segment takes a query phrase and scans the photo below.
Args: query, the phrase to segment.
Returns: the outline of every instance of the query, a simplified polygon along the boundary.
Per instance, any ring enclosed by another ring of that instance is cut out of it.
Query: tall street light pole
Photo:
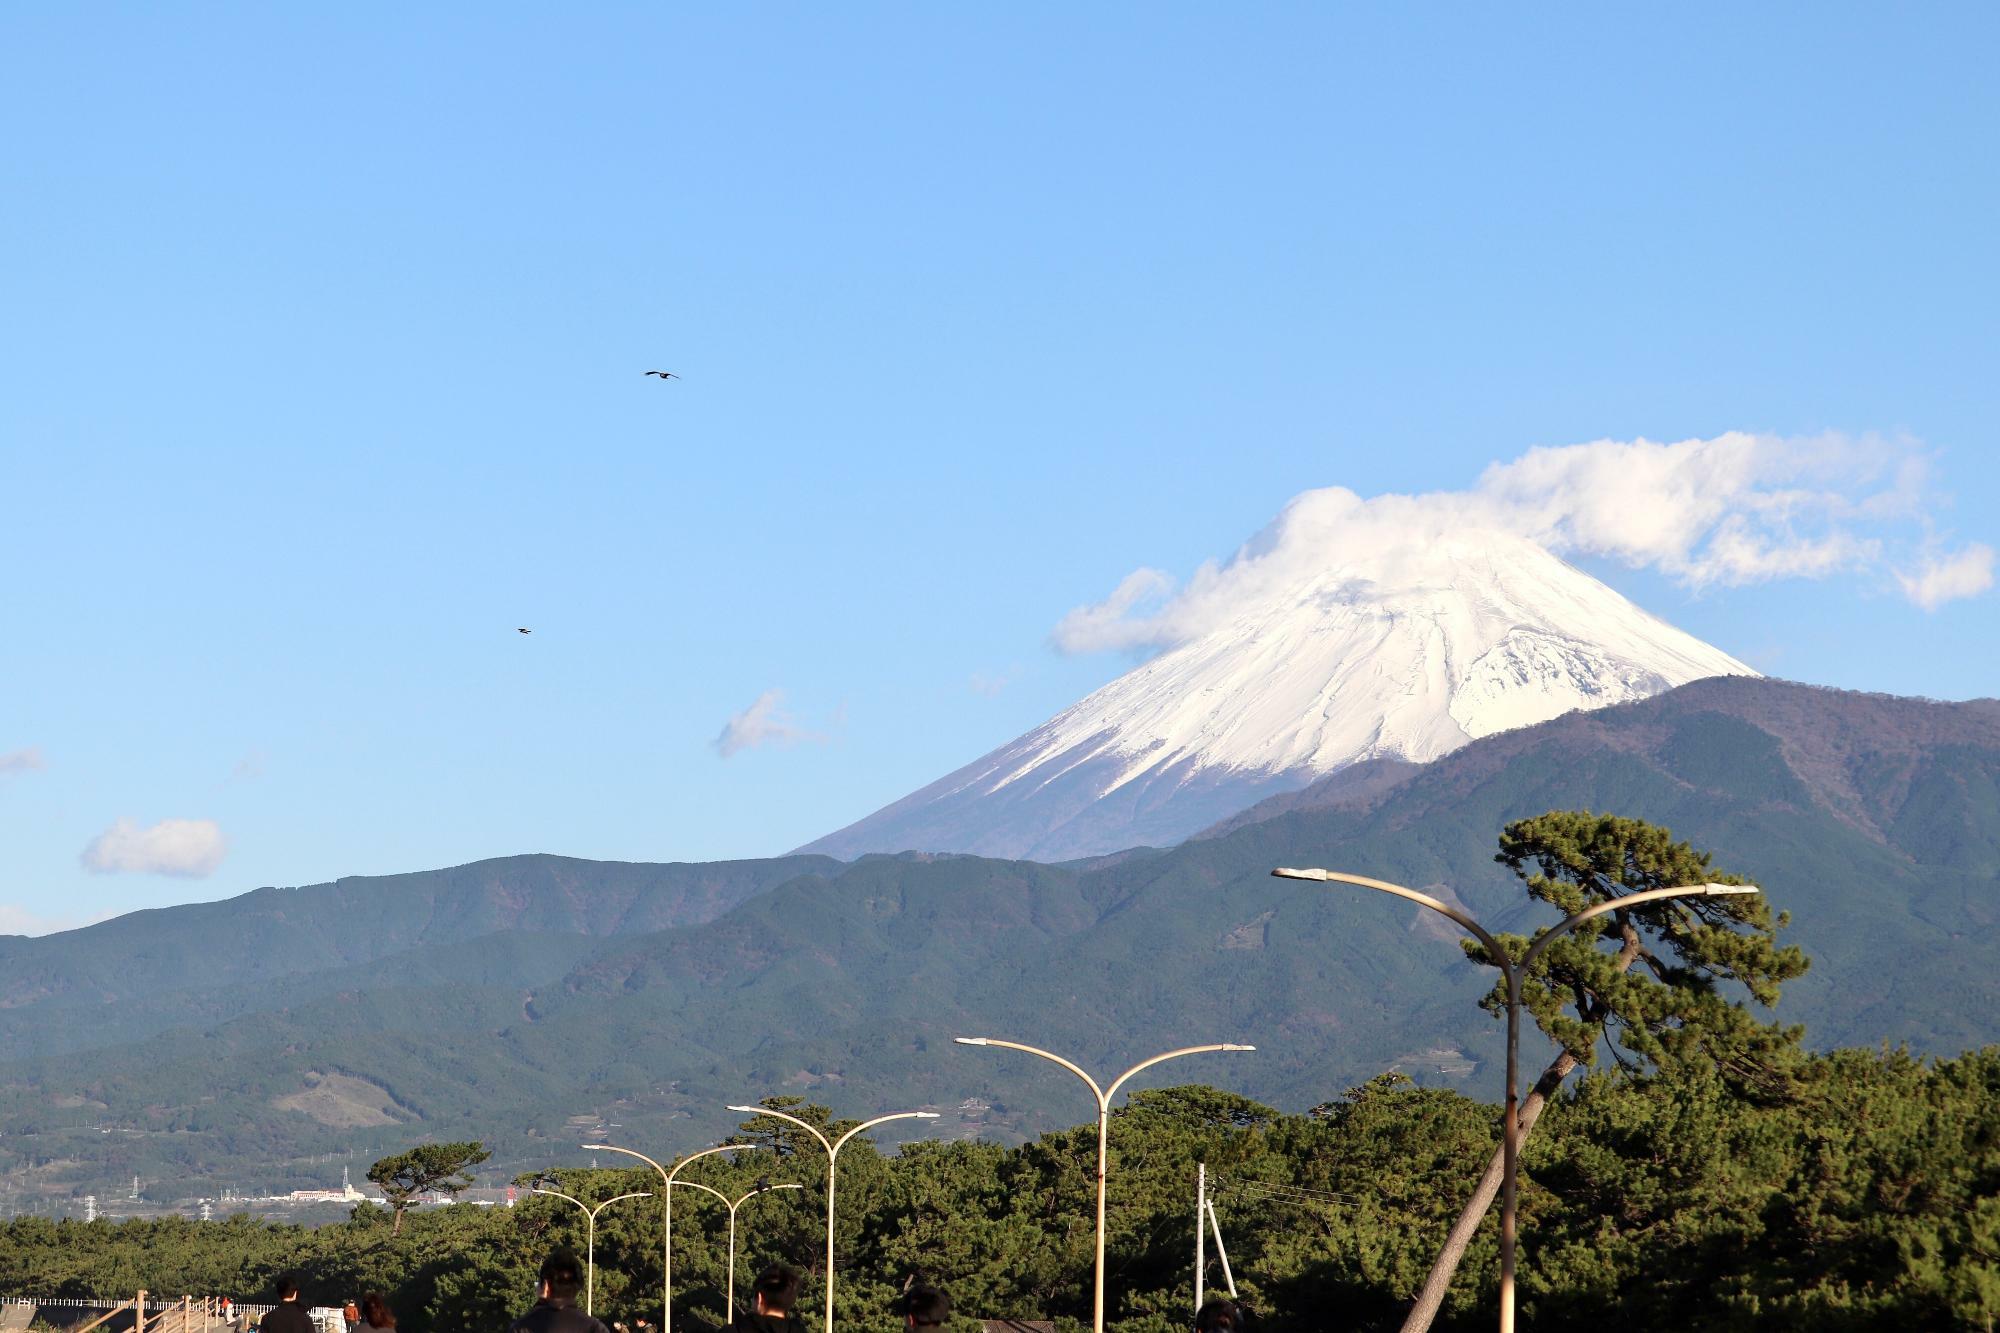
[[[585,1213],[587,1220],[586,1299],[586,1314],[594,1314],[594,1233],[597,1213],[611,1204],[628,1199],[650,1197],[645,1192],[627,1193],[606,1200],[593,1207],[585,1204],[579,1199],[559,1191],[531,1186],[530,1193],[549,1195],[572,1203]]]
[[[696,1160],[723,1152],[761,1149],[768,1146],[757,1144],[727,1144],[702,1150],[682,1158],[669,1170],[653,1159],[635,1150],[607,1144],[582,1144],[584,1150],[616,1152],[637,1158],[653,1166],[663,1179],[664,1222],[663,1257],[663,1318],[662,1333],[671,1333],[672,1198],[671,1191],[679,1171]]]
[[[715,1197],[728,1208],[728,1251],[726,1289],[726,1324],[734,1324],[734,1284],[737,1226],[737,1211],[744,1202],[761,1194],[781,1190],[803,1190],[804,1186],[794,1183],[771,1185],[761,1185],[743,1194],[733,1201],[721,1192],[707,1185],[692,1181],[675,1181],[677,1187],[698,1189]]]
[[[1105,1313],[1105,1260],[1108,1127],[1111,1100],[1124,1083],[1139,1072],[1170,1059],[1208,1052],[1247,1052],[1256,1050],[1256,1046],[1234,1043],[1207,1044],[1172,1050],[1143,1061],[1124,1072],[1106,1088],[1101,1087],[1093,1077],[1074,1063],[1050,1052],[1024,1044],[999,1039],[959,1037],[954,1041],[960,1045],[996,1047],[1028,1053],[1059,1065],[1082,1080],[1090,1089],[1098,1104],[1098,1142],[1096,1168],[1096,1210],[1093,1333],[1103,1333]]]
[[[893,1121],[912,1118],[937,1119],[938,1113],[919,1111],[887,1114],[864,1122],[849,1130],[836,1141],[830,1141],[822,1131],[808,1122],[782,1111],[756,1105],[730,1105],[727,1109],[746,1114],[767,1116],[786,1121],[807,1131],[820,1142],[828,1157],[827,1184],[827,1224],[825,1322],[826,1333],[834,1333],[834,1280],[835,1168],[838,1152],[852,1138],[870,1128]]]
[[[1516,1214],[1519,1139],[1518,1116],[1518,1051],[1521,981],[1549,944],[1583,922],[1633,905],[1679,897],[1727,896],[1759,893],[1757,886],[1710,883],[1643,891],[1595,904],[1567,917],[1531,943],[1518,962],[1512,960],[1495,937],[1466,913],[1434,897],[1395,883],[1321,869],[1278,868],[1271,871],[1274,877],[1321,882],[1340,882],[1398,896],[1440,913],[1472,933],[1504,973],[1507,1016],[1506,1088],[1503,1118],[1503,1178],[1501,1224],[1500,1333],[1513,1333],[1515,1318]]]

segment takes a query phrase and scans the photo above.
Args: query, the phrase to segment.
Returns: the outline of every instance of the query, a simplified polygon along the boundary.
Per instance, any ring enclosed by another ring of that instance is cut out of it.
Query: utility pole
[[[1205,1162],[1198,1164],[1195,1242],[1194,1307],[1197,1315],[1203,1305],[1205,1276],[1205,1228],[1207,1207],[1206,1188],[1206,1167]]]
[[[1198,1164],[1195,1248],[1195,1274],[1194,1287],[1195,1309],[1198,1314],[1205,1297],[1205,1281],[1206,1263],[1205,1242],[1208,1232],[1212,1230],[1230,1298],[1235,1300],[1237,1292],[1214,1206],[1206,1187],[1206,1162]]]
[[[1218,1254],[1231,1300],[1236,1300],[1237,1294],[1232,1273],[1212,1199],[1207,1202],[1208,1219],[1212,1228]]]

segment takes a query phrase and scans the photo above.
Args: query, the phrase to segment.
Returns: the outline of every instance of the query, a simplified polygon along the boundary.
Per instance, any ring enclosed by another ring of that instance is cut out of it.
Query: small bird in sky
[[[530,628],[522,627],[517,627],[517,633],[524,635],[530,634],[533,632]]]
[[[664,380],[682,378],[675,373],[659,370],[650,370],[643,373],[647,376],[656,376]]]

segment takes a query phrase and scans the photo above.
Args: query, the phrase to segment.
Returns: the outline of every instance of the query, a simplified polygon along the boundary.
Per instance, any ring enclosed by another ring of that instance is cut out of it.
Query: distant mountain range
[[[661,1152],[696,1147],[735,1122],[724,1103],[789,1091],[855,1114],[929,1104],[946,1113],[933,1132],[1021,1134],[1086,1118],[1071,1081],[1022,1061],[951,1045],[953,1034],[1012,1036],[1109,1068],[1188,1040],[1250,1040],[1259,1052],[1165,1065],[1150,1082],[1212,1081],[1291,1108],[1310,1106],[1385,1068],[1497,1096],[1498,1026],[1474,1004],[1492,978],[1464,961],[1449,930],[1379,896],[1271,880],[1276,864],[1325,865],[1448,890],[1496,927],[1524,930],[1547,918],[1490,857],[1503,822],[1556,807],[1615,811],[1665,824],[1763,885],[1815,962],[1780,1006],[1819,1045],[1901,1041],[1944,1052],[2000,1038],[2000,700],[1948,704],[1728,676],[1474,740],[1426,763],[1378,757],[1274,797],[1177,846],[1056,865],[965,856],[798,857],[702,866],[609,865],[538,856],[165,909],[43,939],[0,939],[0,1184],[37,1193],[103,1188],[134,1175],[269,1189],[326,1177],[329,1151],[359,1163],[421,1136],[487,1138],[502,1172],[582,1158],[575,1144],[602,1133]]]
[[[1271,795],[1296,790],[1349,765],[1374,760],[1429,761],[1475,739],[1582,710],[1631,701],[1707,676],[1756,674],[1750,667],[1650,615],[1532,541],[1506,533],[1469,529],[1428,543],[1405,543],[1295,576],[1273,572],[1264,591],[1231,607],[1219,626],[1125,674],[1034,730],[899,801],[800,850],[851,858],[866,852],[949,851],[1050,860],[1099,855],[1142,844],[1168,846]]]

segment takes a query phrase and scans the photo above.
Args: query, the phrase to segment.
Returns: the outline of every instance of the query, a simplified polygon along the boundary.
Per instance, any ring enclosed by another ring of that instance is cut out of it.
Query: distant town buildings
[[[318,1203],[356,1203],[369,1200],[369,1196],[352,1187],[348,1168],[343,1167],[342,1187],[338,1190],[295,1190],[286,1195],[265,1196],[269,1199],[303,1204]]]

